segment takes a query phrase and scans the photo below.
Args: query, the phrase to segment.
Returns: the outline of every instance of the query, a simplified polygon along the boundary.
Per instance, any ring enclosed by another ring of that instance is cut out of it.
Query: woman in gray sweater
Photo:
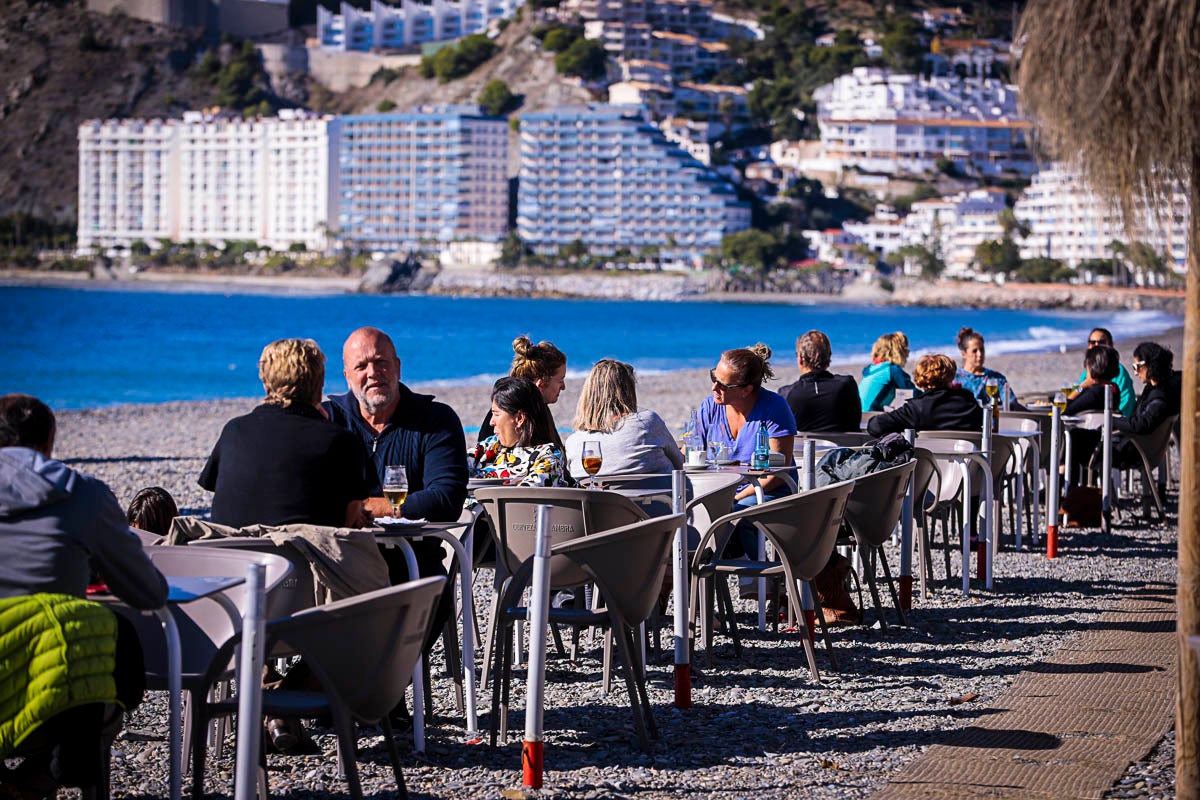
[[[603,359],[596,363],[582,387],[575,420],[575,432],[569,436],[565,443],[570,474],[577,478],[587,477],[580,458],[584,442],[596,441],[600,443],[603,462],[598,475],[665,473],[683,467],[683,456],[667,426],[658,414],[650,410],[638,411],[634,370],[631,365],[612,359]]]

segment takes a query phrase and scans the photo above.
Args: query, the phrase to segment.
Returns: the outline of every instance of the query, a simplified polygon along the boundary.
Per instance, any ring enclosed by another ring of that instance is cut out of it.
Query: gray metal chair
[[[357,769],[355,723],[381,726],[400,798],[408,796],[388,713],[402,700],[421,650],[445,578],[439,576],[420,579],[316,607],[266,623],[264,645],[268,649],[284,649],[301,656],[320,682],[320,691],[264,690],[262,712],[269,717],[313,717],[330,714],[337,732],[339,763],[353,800],[362,800],[362,790]],[[238,702],[236,697],[197,708],[198,725],[213,716],[235,714]],[[208,679],[215,679],[220,673],[220,662],[232,655],[239,638],[229,640],[214,659]],[[204,774],[204,748],[193,750],[193,776]],[[199,800],[198,783],[193,779],[193,796]]]
[[[1126,460],[1127,466],[1117,465],[1121,469],[1137,469],[1140,475],[1142,484],[1143,516],[1149,520],[1151,502],[1160,521],[1165,519],[1163,500],[1158,484],[1153,475],[1153,471],[1163,463],[1179,416],[1173,415],[1164,420],[1156,429],[1146,434],[1120,434],[1120,451],[1127,453]],[[1118,449],[1118,443],[1114,441],[1114,449]]]
[[[796,620],[805,619],[799,603],[800,581],[812,581],[825,567],[834,548],[848,498],[854,486],[854,481],[845,481],[800,494],[789,496],[734,512],[714,520],[702,537],[693,560],[691,593],[692,607],[700,617],[705,652],[711,652],[711,626],[709,622],[714,594],[720,594],[733,634],[732,603],[724,577],[731,575],[757,577],[784,576],[784,586]],[[743,520],[753,523],[768,538],[780,560],[763,562],[721,559],[721,554],[736,524]],[[804,648],[814,680],[819,680],[813,645],[806,626],[801,626],[804,637]],[[826,624],[818,608],[818,614],[831,663],[836,664]],[[699,607],[703,586],[704,605]],[[741,652],[735,636],[735,650]]]
[[[914,460],[901,465],[867,474],[857,478],[845,508],[844,519],[863,558],[865,575],[882,629],[886,630],[887,624],[875,578],[875,563],[878,556],[901,624],[907,624],[891,574],[884,548],[899,521],[906,492],[918,464]]]
[[[551,619],[579,627],[605,626],[611,630],[622,665],[637,733],[644,750],[650,752],[650,739],[657,735],[645,684],[644,666],[635,647],[633,630],[650,617],[656,606],[674,534],[685,519],[679,514],[643,520],[600,533],[577,537],[552,546],[550,558],[568,561],[594,581],[604,605],[604,609],[552,609]],[[518,605],[532,572],[532,557],[518,567],[507,586],[501,604],[497,678],[493,686],[492,742],[506,738],[509,689],[512,661],[512,638],[507,628],[516,620],[526,618],[528,609]]]

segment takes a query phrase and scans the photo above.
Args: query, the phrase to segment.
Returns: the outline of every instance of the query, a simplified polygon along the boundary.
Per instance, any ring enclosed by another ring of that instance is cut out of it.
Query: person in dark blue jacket
[[[353,332],[343,346],[344,373],[350,392],[331,396],[321,405],[334,423],[357,434],[366,450],[370,491],[365,506],[374,517],[391,515],[390,505],[382,495],[382,478],[386,465],[405,465],[410,490],[400,512],[404,518],[452,522],[460,517],[467,495],[468,470],[465,437],[461,421],[452,407],[435,401],[432,395],[416,394],[400,381],[401,364],[390,336],[375,328],[365,327]],[[442,542],[431,537],[412,543],[420,577],[444,574]],[[425,650],[433,646],[452,608],[453,582],[448,581],[430,628]],[[396,549],[383,550],[393,584],[409,580],[407,565]]]

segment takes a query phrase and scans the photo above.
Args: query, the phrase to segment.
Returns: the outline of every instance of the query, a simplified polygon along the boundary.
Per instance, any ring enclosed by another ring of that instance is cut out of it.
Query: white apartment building
[[[506,118],[481,115],[477,106],[447,106],[411,112],[340,117],[336,123],[338,184],[337,225],[341,239],[380,252],[421,249],[458,240],[497,241],[506,234],[508,218],[508,124]]]
[[[854,166],[867,172],[890,173],[933,173],[940,159],[949,159],[964,173],[994,175],[1008,173],[1031,174],[1036,168],[1027,140],[1031,124],[1018,107],[1016,88],[992,79],[979,80],[943,77],[927,80],[915,75],[900,75],[875,67],[860,67],[815,90],[822,155],[807,167],[820,171],[840,171]]]
[[[1139,204],[1141,231],[1131,238],[1116,208],[1091,190],[1078,172],[1064,165],[1056,164],[1034,175],[1030,186],[1014,206],[1017,217],[1031,225],[1031,235],[1020,242],[1022,258],[1049,257],[1060,260],[1073,267],[1087,259],[1106,259],[1114,257],[1110,245],[1114,241],[1128,243],[1132,238],[1147,243],[1173,263],[1177,272],[1184,272],[1187,252],[1189,208],[1186,194],[1178,190],[1174,195],[1169,208],[1161,210],[1161,219],[1144,203]]]
[[[562,107],[521,117],[521,164],[517,223],[519,236],[539,253],[554,254],[562,246],[580,240],[596,253],[609,254],[623,248],[635,250],[654,245],[668,258],[696,260],[719,245],[724,235],[750,227],[750,209],[723,180],[667,140],[660,131],[644,119],[640,108],[596,104],[588,106]]]
[[[330,118],[284,110],[277,118],[246,120],[188,111],[182,120],[114,120],[85,122],[79,129],[80,156],[78,246],[82,251],[96,245],[126,247],[139,240],[152,244],[159,239],[206,242],[220,245],[233,240],[249,240],[279,250],[297,243],[314,250],[323,247],[331,215]]]
[[[157,120],[135,120],[87,121],[79,127],[78,212],[77,239],[79,250],[89,250],[94,246],[127,245],[139,240],[151,243],[158,239],[173,238],[178,193],[172,190],[177,180],[176,137],[178,126],[171,121]]]
[[[429,42],[453,40],[467,35],[486,32],[491,21],[511,17],[523,0],[433,0],[429,4],[407,0],[402,0],[398,7],[373,0],[369,11],[359,9],[345,2],[341,3],[340,14],[333,14],[321,4],[317,5],[317,38],[323,48],[341,51],[363,51],[401,49]]]
[[[876,217],[864,222],[845,222],[843,228],[879,255],[884,256],[906,245],[937,246],[945,263],[947,275],[964,274],[972,270],[975,250],[981,242],[1000,239],[1004,236],[998,215],[1007,207],[1003,190],[984,188],[941,198],[934,198],[913,203],[910,213],[902,219],[889,210],[877,211]]]
[[[609,101],[615,105],[638,105],[646,107],[655,119],[681,115],[694,115],[718,121],[734,130],[749,124],[748,91],[739,86],[733,86],[684,82],[659,84],[636,80],[619,82],[609,85]]]

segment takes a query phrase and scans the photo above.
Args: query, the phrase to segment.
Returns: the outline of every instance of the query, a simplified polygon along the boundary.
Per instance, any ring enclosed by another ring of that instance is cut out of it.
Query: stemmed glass
[[[584,442],[581,454],[581,460],[584,470],[590,477],[589,488],[595,488],[595,477],[601,469],[603,459],[601,450],[601,446],[599,441],[592,440]]]
[[[992,377],[990,377],[985,380],[985,390],[990,400],[990,405],[996,405],[999,401],[999,379]]]
[[[408,494],[408,484],[406,468],[402,465],[385,466],[383,485],[383,495],[392,506],[392,515],[397,518],[401,518],[401,508]]]
[[[1060,414],[1065,414],[1067,403],[1067,399],[1066,395],[1062,390],[1055,393],[1053,400],[1053,404],[1059,408]]]

